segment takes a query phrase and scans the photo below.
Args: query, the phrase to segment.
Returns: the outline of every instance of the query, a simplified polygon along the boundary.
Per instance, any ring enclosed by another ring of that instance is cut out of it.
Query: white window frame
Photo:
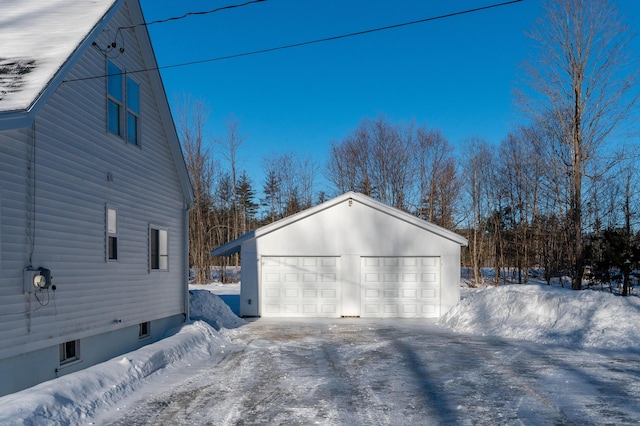
[[[148,321],[144,322],[139,324],[139,340],[143,340],[151,337],[151,323]],[[143,327],[146,327],[146,333],[143,334]]]
[[[105,207],[105,261],[110,262],[117,262],[119,257],[119,249],[118,245],[119,241],[118,224],[118,209],[112,205],[106,204]],[[115,238],[115,258],[111,258],[111,238]],[[111,224],[111,211],[114,215],[113,218],[115,223]]]
[[[59,344],[59,366],[62,367],[70,365],[81,361],[80,352],[80,340],[74,340]],[[70,357],[67,354],[67,345],[72,344],[74,345],[74,355]]]
[[[149,272],[154,271],[169,271],[169,231],[165,228],[149,224],[148,233],[149,262],[148,267]],[[158,233],[157,247],[154,247],[154,240],[153,235],[154,231]],[[157,250],[157,261],[156,263],[154,254]]]
[[[107,100],[106,104],[107,118],[106,122],[107,132],[120,138],[131,145],[140,146],[140,83],[130,76],[120,67],[112,61],[107,59],[106,66],[107,74],[106,83],[106,96]],[[117,133],[112,131],[110,121],[112,116],[110,113],[110,103],[116,104],[118,109],[117,113],[118,125]],[[112,95],[109,83],[116,81],[120,86],[120,99]],[[135,107],[131,103],[131,98],[129,90],[134,83],[137,89],[137,105]],[[129,131],[129,116],[135,118],[135,135],[130,138]],[[117,68],[118,72],[114,72]]]

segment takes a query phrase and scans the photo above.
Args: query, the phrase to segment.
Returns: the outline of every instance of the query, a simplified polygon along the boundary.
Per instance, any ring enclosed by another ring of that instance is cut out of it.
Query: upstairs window
[[[126,99],[127,111],[126,115],[127,117],[127,142],[138,145],[138,134],[139,100],[139,85],[134,80],[127,76],[126,81],[126,87],[127,95]]]
[[[149,246],[150,256],[150,270],[168,270],[168,235],[167,230],[150,227],[149,231],[150,233],[149,238],[150,248]]]
[[[106,231],[107,260],[118,260],[118,243],[117,220],[117,210],[113,208],[107,207],[106,210]]]
[[[108,130],[109,132],[122,138],[132,144],[139,144],[139,84],[112,62],[108,60],[107,65],[107,116]]]
[[[108,101],[108,131],[116,135],[122,136],[122,127],[121,123],[124,98],[123,94],[122,71],[110,61],[108,61],[107,71]]]

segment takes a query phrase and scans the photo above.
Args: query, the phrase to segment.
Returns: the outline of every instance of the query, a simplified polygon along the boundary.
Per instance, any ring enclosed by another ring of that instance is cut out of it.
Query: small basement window
[[[63,365],[71,363],[80,359],[80,340],[75,340],[73,341],[66,342],[59,345],[59,361],[60,365]]]
[[[139,323],[139,339],[143,339],[149,337],[150,337],[150,322]]]

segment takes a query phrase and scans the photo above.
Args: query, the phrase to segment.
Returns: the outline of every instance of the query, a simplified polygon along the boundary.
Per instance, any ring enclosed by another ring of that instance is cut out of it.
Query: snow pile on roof
[[[55,74],[111,7],[115,0],[49,0],[45,2],[41,0],[21,0],[3,3],[0,18],[0,111],[10,111],[28,108]]]
[[[224,328],[230,329],[238,327],[246,323],[245,321],[237,317],[228,306],[217,295],[206,289],[194,289],[194,286],[190,286],[190,316],[192,320],[204,320],[217,330]]]
[[[508,285],[473,291],[456,306],[441,318],[440,324],[461,332],[521,339],[547,344],[559,344],[574,347],[593,347],[615,349],[620,349],[640,347],[640,298],[630,296],[625,298],[608,293],[597,291],[575,291],[565,288],[534,285]]]

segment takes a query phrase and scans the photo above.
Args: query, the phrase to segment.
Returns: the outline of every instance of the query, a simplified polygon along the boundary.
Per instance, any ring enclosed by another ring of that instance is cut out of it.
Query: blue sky
[[[393,122],[414,122],[441,130],[450,141],[457,146],[467,137],[478,136],[497,144],[520,119],[513,103],[512,90],[518,79],[520,63],[528,57],[529,42],[525,34],[541,11],[539,0],[525,0],[518,3],[468,14],[349,38],[267,53],[161,70],[166,90],[175,112],[175,99],[183,94],[205,101],[211,113],[206,131],[211,138],[224,135],[224,120],[231,112],[240,121],[240,132],[247,137],[240,151],[240,167],[248,170],[256,189],[262,186],[262,157],[291,150],[301,157],[313,157],[323,166],[332,141],[340,141],[356,127],[362,118],[372,118],[384,113]],[[159,66],[165,66],[265,49],[458,12],[502,2],[498,0],[427,1],[423,0],[268,0],[253,5],[148,26]],[[245,1],[141,0],[146,21],[182,15],[188,12],[203,11]],[[640,4],[637,0],[617,0],[636,29],[639,18]]]

